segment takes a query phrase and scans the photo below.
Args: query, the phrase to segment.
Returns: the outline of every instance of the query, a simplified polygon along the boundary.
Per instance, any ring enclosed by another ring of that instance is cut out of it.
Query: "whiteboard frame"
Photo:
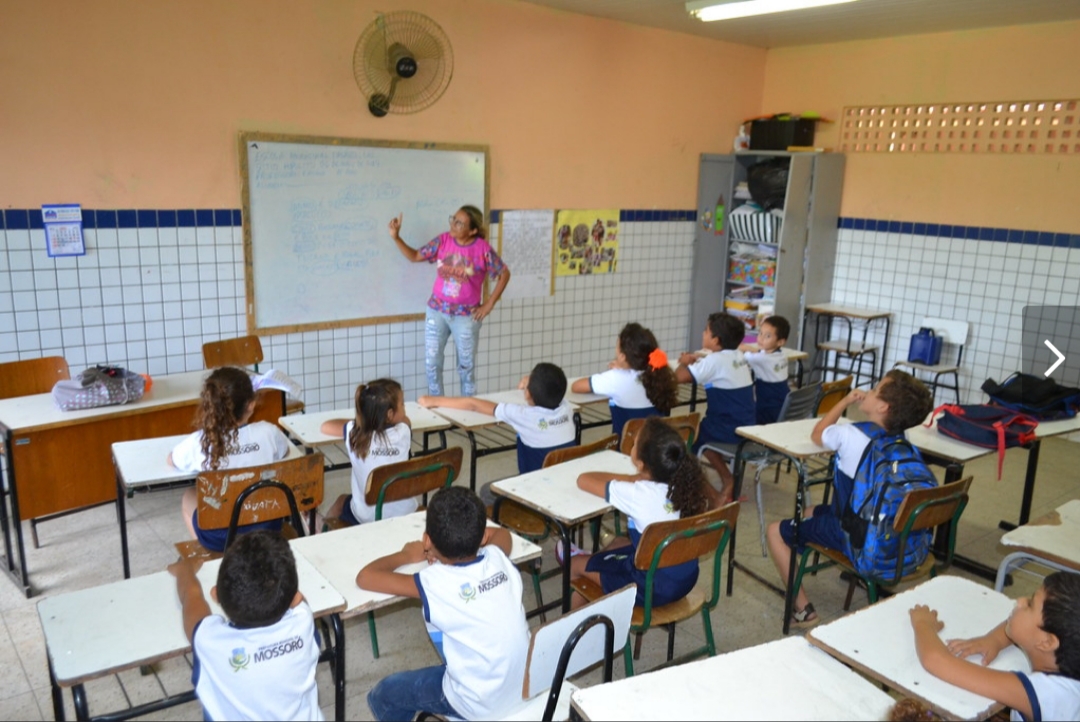
[[[485,222],[490,228],[490,149],[488,145],[442,143],[418,141],[402,141],[322,136],[297,135],[256,131],[240,131],[238,135],[238,154],[240,170],[245,289],[245,314],[248,333],[261,336],[317,330],[421,320],[425,317],[423,313],[361,318],[266,327],[257,327],[256,322],[254,266],[253,259],[250,188],[247,143],[253,141],[333,146],[352,146],[442,151],[461,151],[484,154],[484,206]],[[487,289],[485,282],[485,298]]]

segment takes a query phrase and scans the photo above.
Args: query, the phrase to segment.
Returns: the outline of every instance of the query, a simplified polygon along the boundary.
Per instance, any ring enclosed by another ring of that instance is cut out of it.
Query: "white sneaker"
[[[558,564],[561,566],[565,565],[564,556],[564,545],[563,540],[559,539],[556,543],[555,555]],[[584,550],[580,549],[577,545],[572,542],[570,544],[570,558],[586,554]]]

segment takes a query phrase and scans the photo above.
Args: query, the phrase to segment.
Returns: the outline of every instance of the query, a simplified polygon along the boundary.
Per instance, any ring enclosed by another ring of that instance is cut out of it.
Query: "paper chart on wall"
[[[557,213],[555,238],[556,276],[608,274],[616,272],[618,260],[618,240],[619,210],[561,210]]]
[[[503,295],[503,299],[514,299],[550,296],[555,292],[552,273],[554,210],[515,210],[501,212],[499,221],[500,243],[499,254],[511,271],[511,280]]]

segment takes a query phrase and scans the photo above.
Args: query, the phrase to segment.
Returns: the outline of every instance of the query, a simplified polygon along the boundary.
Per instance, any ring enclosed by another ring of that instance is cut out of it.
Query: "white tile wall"
[[[982,403],[986,398],[979,388],[988,377],[1000,381],[1021,367],[1021,334],[1022,310],[1025,305],[1080,305],[1080,249],[840,228],[832,299],[836,303],[893,311],[886,368],[891,368],[894,362],[906,358],[911,335],[917,332],[921,318],[929,316],[969,321],[970,332],[960,375],[962,403]],[[884,335],[880,327],[871,329],[870,338],[880,344]],[[942,358],[955,358],[955,349],[946,345]],[[950,394],[939,392],[939,403],[952,400]],[[833,330],[834,338],[842,334],[839,324]]]
[[[74,374],[95,363],[111,363],[155,375],[202,369],[202,343],[245,334],[242,238],[240,227],[85,229],[87,256],[49,259],[42,230],[0,230],[0,363],[51,354],[65,356]],[[556,361],[573,377],[603,370],[613,356],[617,332],[625,322],[637,321],[652,329],[667,351],[685,351],[694,226],[693,222],[623,222],[618,273],[607,275],[557,278],[554,297],[500,302],[481,332],[478,379],[481,392],[509,389],[538,361]],[[262,339],[266,359],[261,368],[280,368],[302,384],[304,401],[313,410],[349,407],[356,384],[387,375],[401,380],[409,399],[426,392],[422,321],[267,336]],[[450,343],[446,361],[447,393],[457,393],[459,387]]]

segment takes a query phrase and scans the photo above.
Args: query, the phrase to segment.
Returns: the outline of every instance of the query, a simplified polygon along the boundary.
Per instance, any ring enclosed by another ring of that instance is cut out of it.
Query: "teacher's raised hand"
[[[398,217],[391,219],[388,225],[391,237],[396,240],[398,240],[400,236],[399,235],[402,223],[403,213],[398,215]]]

